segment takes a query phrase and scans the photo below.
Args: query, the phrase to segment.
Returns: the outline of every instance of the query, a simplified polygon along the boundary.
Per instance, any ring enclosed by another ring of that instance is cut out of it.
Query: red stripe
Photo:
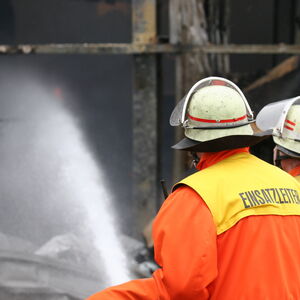
[[[197,118],[190,115],[187,116],[192,120],[201,122],[210,123],[225,123],[236,122],[244,119],[248,116],[246,115],[245,115],[241,117],[233,119],[220,120],[216,121],[218,120],[203,119]]]
[[[289,130],[294,131],[294,128],[292,128],[288,126],[285,126],[283,127]]]
[[[287,123],[294,126],[297,124],[289,120],[286,120]]]
[[[225,86],[226,84],[227,83],[221,80],[214,80],[210,83],[213,85],[218,85]]]

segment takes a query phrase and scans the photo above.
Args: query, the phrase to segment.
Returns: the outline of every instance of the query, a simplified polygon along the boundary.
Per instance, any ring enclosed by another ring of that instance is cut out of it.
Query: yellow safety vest
[[[296,176],[295,175],[295,179],[300,183],[300,175]]]
[[[248,153],[238,153],[227,158],[213,165],[186,178],[174,186],[175,188],[183,184],[188,186],[195,190],[206,203],[212,214],[217,230],[217,234],[221,234],[232,227],[241,219],[248,216],[257,215],[300,215],[300,185],[295,179],[285,172],[267,163]]]

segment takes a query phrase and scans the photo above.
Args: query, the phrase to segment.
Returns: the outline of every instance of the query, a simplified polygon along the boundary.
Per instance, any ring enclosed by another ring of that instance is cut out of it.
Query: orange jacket
[[[156,261],[162,267],[154,272],[152,278],[132,281],[103,291],[92,296],[89,300],[115,299],[166,300],[194,300],[215,299],[219,300],[252,299],[300,299],[300,216],[252,216],[244,218],[227,231],[217,236],[214,222],[211,214],[205,203],[197,193],[189,187],[183,186],[174,191],[164,203],[155,220],[153,227],[153,233]],[[204,154],[197,168],[203,169],[235,153],[249,150],[246,148],[235,150]]]

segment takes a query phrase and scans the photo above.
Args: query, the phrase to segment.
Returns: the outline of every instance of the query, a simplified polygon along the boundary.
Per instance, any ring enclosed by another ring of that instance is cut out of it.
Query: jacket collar
[[[207,152],[203,153],[199,162],[196,167],[199,171],[204,169],[217,163],[222,160],[223,160],[228,157],[229,157],[238,153],[242,153],[244,152],[249,153],[249,147],[245,147],[243,148],[234,149],[230,150],[226,150],[218,152]],[[299,172],[300,174],[300,170],[299,168]]]

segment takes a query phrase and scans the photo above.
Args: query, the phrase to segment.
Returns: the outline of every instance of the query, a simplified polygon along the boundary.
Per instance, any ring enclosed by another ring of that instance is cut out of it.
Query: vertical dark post
[[[134,215],[136,222],[135,234],[140,233],[144,227],[151,219],[155,215],[156,211],[158,180],[158,136],[157,129],[158,125],[157,104],[157,83],[156,56],[153,54],[143,54],[134,56],[133,105],[133,203]],[[156,0],[132,0],[132,17],[133,43],[140,44],[148,44],[156,42]]]
[[[189,44],[200,45],[204,45],[208,44],[208,40],[206,19],[204,7],[205,0],[169,0],[170,38],[170,43],[184,45]],[[196,82],[211,73],[211,67],[209,63],[208,56],[200,52],[198,53],[182,53],[176,56],[176,92],[176,102],[180,100],[188,91],[192,86]],[[173,176],[173,181],[176,182],[182,178],[187,167],[187,154],[183,151],[174,151]],[[180,140],[183,136],[183,128],[176,128],[175,135],[176,142]]]

